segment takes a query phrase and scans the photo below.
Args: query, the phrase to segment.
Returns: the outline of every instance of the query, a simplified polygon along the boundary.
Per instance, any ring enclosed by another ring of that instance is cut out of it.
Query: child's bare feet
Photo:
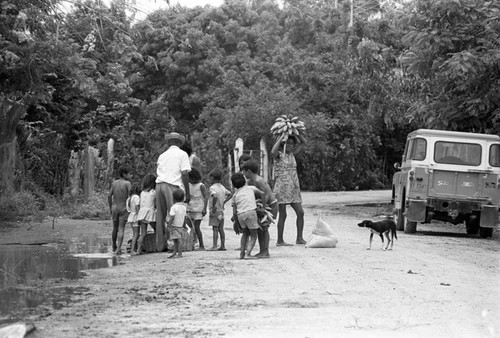
[[[245,257],[245,252],[240,252],[240,259],[244,259]]]
[[[208,251],[216,251],[217,249],[217,247],[212,247],[207,250]]]
[[[296,244],[300,245],[305,244],[306,244],[306,242],[302,237],[301,239],[297,239],[296,242]]]
[[[177,255],[175,253],[169,256],[167,257],[170,258],[175,258]]]
[[[293,244],[289,243],[282,241],[284,242],[277,242],[276,245],[277,247],[282,246],[293,246]]]

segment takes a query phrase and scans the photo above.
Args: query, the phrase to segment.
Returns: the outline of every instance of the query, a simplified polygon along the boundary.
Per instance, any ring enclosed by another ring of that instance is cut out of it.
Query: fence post
[[[114,139],[110,138],[108,141],[107,145],[107,149],[106,178],[106,184],[110,185],[113,180],[114,164]]]

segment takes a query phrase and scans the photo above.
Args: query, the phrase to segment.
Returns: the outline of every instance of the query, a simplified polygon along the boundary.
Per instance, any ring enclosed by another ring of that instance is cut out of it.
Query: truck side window
[[[418,160],[420,161],[426,159],[427,140],[423,138],[416,138],[412,140],[412,142],[410,152],[410,160]]]
[[[489,164],[494,167],[500,167],[500,144],[494,144],[490,146],[489,160]]]

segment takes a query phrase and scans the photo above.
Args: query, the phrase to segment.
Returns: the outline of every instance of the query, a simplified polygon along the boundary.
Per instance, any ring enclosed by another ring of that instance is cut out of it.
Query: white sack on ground
[[[338,241],[333,232],[329,224],[325,222],[318,217],[318,219],[310,237],[309,238],[305,246],[307,248],[335,248]]]

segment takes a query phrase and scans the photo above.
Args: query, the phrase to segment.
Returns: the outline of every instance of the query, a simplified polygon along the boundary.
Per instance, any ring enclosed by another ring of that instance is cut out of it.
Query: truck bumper
[[[492,228],[496,228],[499,222],[498,207],[497,207],[493,205],[483,205],[481,209],[480,226],[481,227]]]
[[[406,216],[408,221],[417,222],[423,222],[425,221],[426,213],[426,201],[424,200],[410,200],[409,199],[408,204],[406,211]]]

